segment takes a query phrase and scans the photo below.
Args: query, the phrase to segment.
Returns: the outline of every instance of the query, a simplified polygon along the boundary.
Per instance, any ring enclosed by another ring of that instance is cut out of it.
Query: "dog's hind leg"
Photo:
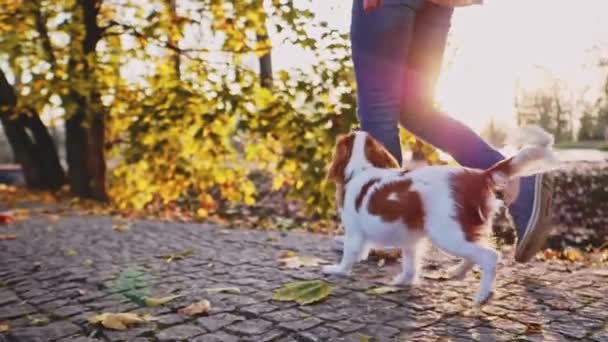
[[[479,289],[474,301],[474,304],[478,305],[488,300],[491,294],[496,274],[496,266],[498,262],[498,253],[492,248],[485,246],[478,242],[467,241],[462,230],[460,225],[456,222],[450,222],[441,227],[429,225],[427,228],[429,236],[432,242],[439,248],[450,254],[463,258],[472,264],[476,264],[480,266],[482,274]]]
[[[447,278],[457,280],[462,279],[465,277],[466,273],[472,269],[474,265],[474,263],[467,259],[463,259],[461,262],[447,270]]]

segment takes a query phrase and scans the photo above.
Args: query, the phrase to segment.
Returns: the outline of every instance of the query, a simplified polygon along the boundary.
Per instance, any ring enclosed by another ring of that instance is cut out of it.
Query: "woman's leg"
[[[350,37],[351,41],[352,56],[357,86],[357,113],[362,130],[367,132],[384,145],[401,165],[402,161],[401,147],[399,137],[399,117],[404,89],[404,75],[417,10],[424,0],[386,0],[382,6],[368,13],[363,12],[363,0],[353,0]],[[339,236],[334,239],[336,249],[343,250],[343,237]]]
[[[404,75],[405,85],[400,122],[402,126],[417,136],[449,154],[460,164],[467,167],[486,168],[503,159],[502,155],[483,140],[479,135],[457,120],[435,109],[434,102],[434,87],[439,74],[453,10],[425,2],[424,6],[417,12],[414,34],[410,43],[410,50]],[[542,247],[551,229],[550,223],[552,186],[545,176],[522,177],[519,187],[519,194],[509,209],[514,221],[518,239],[515,257],[517,261],[527,261]]]
[[[468,167],[481,168],[486,168],[505,158],[487,143],[476,133],[464,124],[444,113],[435,110],[434,99],[434,89],[440,72],[449,29],[451,24],[453,9],[439,6],[426,2],[418,12],[406,68],[404,75],[406,90],[402,95],[402,108],[400,120],[401,125],[413,134],[452,156],[460,164]]]
[[[368,13],[363,12],[363,0],[354,0],[353,4],[350,36],[355,75],[357,84],[357,112],[362,130],[366,131],[379,141],[395,156],[399,163],[403,162],[399,137],[399,116],[402,104],[402,98],[405,91],[404,86],[405,81],[402,76],[405,71],[416,15],[416,8],[423,2],[418,0],[385,1],[384,5]]]

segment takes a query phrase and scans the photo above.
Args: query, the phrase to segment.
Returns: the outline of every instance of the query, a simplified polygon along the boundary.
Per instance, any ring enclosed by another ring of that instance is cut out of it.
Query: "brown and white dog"
[[[402,253],[402,272],[393,279],[392,284],[414,284],[418,279],[423,242],[427,238],[437,247],[445,252],[460,257],[463,261],[448,271],[450,277],[462,277],[476,264],[480,266],[482,274],[480,287],[475,299],[476,304],[484,302],[491,294],[495,277],[498,254],[494,249],[484,243],[484,237],[490,232],[493,219],[501,204],[494,192],[501,189],[513,178],[545,171],[555,166],[557,160],[551,150],[552,136],[543,131],[534,133],[545,135],[536,140],[546,143],[521,149],[515,156],[506,159],[485,170],[474,169],[457,166],[425,166],[411,171],[398,168],[398,163],[382,145],[365,132],[358,131],[340,137],[335,147],[333,159],[328,170],[328,178],[336,183],[339,211],[345,231],[344,248],[341,263],[323,267],[322,273],[344,276],[349,275],[355,262],[365,259],[371,248],[388,247],[399,247]]]

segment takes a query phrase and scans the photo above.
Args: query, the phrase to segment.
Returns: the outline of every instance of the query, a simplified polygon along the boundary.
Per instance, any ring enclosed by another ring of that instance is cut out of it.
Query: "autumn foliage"
[[[316,19],[311,11],[284,0],[219,1],[131,0],[116,2],[98,0],[36,1],[4,0],[0,15],[0,62],[17,95],[17,104],[8,108],[14,113],[25,107],[33,108],[35,113],[51,113],[50,124],[65,125],[67,160],[67,182],[73,194],[98,199],[110,198],[120,209],[157,209],[167,205],[183,206],[200,217],[207,217],[228,203],[255,204],[259,185],[252,176],[261,174],[271,179],[271,191],[282,191],[303,205],[306,213],[326,217],[333,214],[333,191],[324,179],[326,164],[337,135],[356,128],[356,98],[347,35]],[[273,41],[287,40],[314,55],[316,62],[307,70],[277,70],[268,75]],[[437,153],[404,132],[403,145],[423,147],[422,153],[433,161]],[[255,61],[264,66],[257,71]]]

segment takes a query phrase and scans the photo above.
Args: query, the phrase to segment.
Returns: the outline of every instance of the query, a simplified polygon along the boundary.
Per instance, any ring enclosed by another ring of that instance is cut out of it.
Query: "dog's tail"
[[[521,128],[511,137],[511,143],[521,148],[515,155],[509,158],[502,160],[486,170],[486,173],[498,187],[504,186],[508,180],[517,177],[527,176],[550,171],[559,167],[559,161],[552,149],[554,141],[553,136],[539,127],[533,126]]]

